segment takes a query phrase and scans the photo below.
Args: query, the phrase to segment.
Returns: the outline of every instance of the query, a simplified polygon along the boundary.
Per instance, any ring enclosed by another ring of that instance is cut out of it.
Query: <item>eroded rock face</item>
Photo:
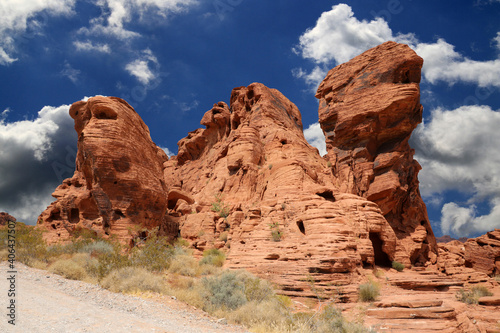
[[[90,229],[100,234],[114,234],[123,242],[129,242],[133,233],[142,228],[149,229],[163,225],[167,209],[166,187],[163,178],[163,164],[168,158],[164,152],[152,142],[148,128],[132,107],[123,100],[115,97],[94,97],[85,102],[81,101],[73,104],[70,109],[70,115],[75,121],[75,129],[78,134],[78,149],[75,172],[72,178],[65,179],[52,195],[57,199],[39,216],[38,225],[48,231],[45,235],[49,243],[67,239],[74,231],[80,228]]]
[[[227,266],[231,268],[245,268],[280,285],[285,294],[314,297],[310,283],[303,276],[310,276],[318,286],[333,289],[332,280],[338,284],[348,284],[359,267],[377,264],[389,265],[396,257],[396,235],[375,204],[357,195],[341,193],[335,184],[331,170],[315,148],[311,147],[304,138],[300,113],[296,106],[277,90],[255,83],[247,87],[235,88],[232,93],[230,107],[221,101],[205,114],[201,122],[207,129],[197,129],[179,142],[179,155],[165,162],[165,182],[169,187],[169,193],[185,192],[193,197],[192,203],[176,195],[168,195],[173,198],[169,205],[179,217],[181,236],[190,241],[196,249],[225,248],[227,255]]]
[[[422,59],[406,45],[390,42],[386,42],[329,71],[328,75],[319,87],[316,96],[320,100],[319,113],[319,121],[326,137],[327,157],[331,163],[336,185],[340,191],[359,195],[377,204],[398,238],[396,255],[395,259],[406,264],[423,264],[429,261],[436,262],[437,246],[427,215],[426,207],[422,200],[419,192],[417,175],[421,167],[413,158],[414,151],[408,144],[411,133],[422,120],[422,107],[419,102],[420,94],[419,87]]]
[[[480,278],[484,279],[486,275],[492,276],[500,274],[500,229],[496,229],[477,238],[469,239],[463,243],[455,240],[447,243],[439,244],[439,255],[438,265],[439,269],[449,275],[453,275],[466,280],[476,279]]]

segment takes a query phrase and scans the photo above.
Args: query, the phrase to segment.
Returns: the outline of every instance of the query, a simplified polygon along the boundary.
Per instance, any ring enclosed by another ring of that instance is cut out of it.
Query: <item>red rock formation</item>
[[[0,212],[0,226],[6,225],[9,223],[7,222],[14,221],[15,223],[16,219],[14,217],[9,214],[5,212]]]
[[[163,162],[168,159],[165,153],[152,142],[148,129],[134,109],[121,99],[113,97],[94,97],[85,102],[81,101],[73,104],[70,109],[70,115],[75,121],[75,129],[78,134],[78,151],[76,161],[76,170],[72,178],[65,179],[52,195],[57,199],[39,216],[38,225],[48,231],[45,235],[49,243],[67,239],[77,228],[87,228],[101,234],[115,234],[122,242],[129,242],[131,235],[140,229],[157,227],[164,223],[167,207],[166,187],[163,178]]]
[[[463,279],[470,280],[472,275],[476,277],[482,273],[483,280],[485,274],[492,276],[500,274],[500,228],[473,239],[468,239],[464,244],[458,241],[454,241],[447,243],[439,244],[439,254],[438,267],[444,272],[450,275],[454,275]]]
[[[357,268],[376,263],[387,265],[396,257],[396,236],[375,204],[356,195],[340,193],[325,160],[319,154],[304,138],[300,113],[296,106],[276,90],[254,82],[249,86],[234,89],[231,96],[231,107],[222,102],[217,104],[203,116],[201,123],[207,129],[198,129],[179,142],[179,154],[165,163],[165,181],[169,186],[169,197],[175,198],[168,205],[179,218],[181,236],[189,240],[199,250],[225,247],[228,256],[227,266],[231,268],[245,268],[281,285],[283,292],[289,295],[314,296],[310,283],[303,278],[309,274],[318,286],[333,289],[332,280],[339,285],[349,283]],[[179,196],[170,193],[188,192],[194,200],[191,204],[186,200],[176,200]]]
[[[419,102],[420,95],[419,91],[420,73],[423,60],[406,45],[390,42],[386,42],[329,71],[325,79],[319,87],[316,96],[320,100],[319,113],[319,121],[326,137],[327,157],[331,164],[339,191],[356,194],[376,203],[396,234],[398,239],[395,259],[405,264],[424,264],[428,261],[436,262],[437,246],[427,215],[426,207],[419,193],[417,174],[421,167],[413,158],[414,150],[410,148],[408,141],[412,132],[422,119],[422,107]]]

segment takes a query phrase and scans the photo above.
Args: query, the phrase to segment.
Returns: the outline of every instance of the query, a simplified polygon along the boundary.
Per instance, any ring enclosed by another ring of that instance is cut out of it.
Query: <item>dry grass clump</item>
[[[114,292],[134,293],[151,291],[152,292],[161,293],[165,291],[165,283],[161,277],[141,267],[125,267],[113,271],[104,278],[100,283],[102,287]]]
[[[49,271],[56,274],[60,275],[68,279],[77,280],[85,280],[89,277],[86,271],[81,265],[71,259],[61,259],[56,261],[51,265],[49,267]]]
[[[200,264],[205,264],[212,265],[218,267],[222,267],[226,258],[225,254],[221,251],[217,249],[213,249],[205,250],[203,253],[203,257],[200,262]]]
[[[31,226],[26,225],[21,222],[16,222],[15,231],[15,260],[23,263],[29,266],[39,266],[41,262],[46,262],[47,248],[42,236],[42,231]],[[0,228],[0,251],[7,251],[6,258],[8,258],[8,230],[7,226]]]
[[[153,231],[145,242],[140,246],[135,247],[131,252],[130,259],[132,265],[146,268],[149,270],[157,272],[161,272],[169,268],[172,258],[175,254],[175,250],[173,246],[171,246],[166,238],[158,237],[156,231]]]
[[[463,289],[461,289],[457,292],[456,297],[458,300],[467,304],[478,304],[478,301],[480,297],[488,296],[492,296],[494,294],[488,290],[486,286],[477,285],[479,286],[476,286],[472,287],[470,291],[466,291]]]
[[[198,262],[195,258],[190,255],[186,254],[181,254],[174,256],[170,265],[169,269],[169,273],[175,273],[184,276],[194,277],[199,275],[199,267]]]
[[[360,285],[359,288],[359,300],[363,302],[368,302],[376,300],[380,293],[380,286],[376,283],[372,281]]]

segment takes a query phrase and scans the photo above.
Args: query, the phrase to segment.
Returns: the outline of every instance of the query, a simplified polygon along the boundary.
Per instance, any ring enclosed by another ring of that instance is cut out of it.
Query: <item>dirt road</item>
[[[40,332],[151,332],[186,333],[204,333],[208,332],[241,333],[247,331],[243,328],[225,324],[209,316],[205,313],[166,296],[156,297],[148,299],[127,295],[113,293],[103,289],[98,286],[78,281],[67,280],[59,276],[43,270],[33,269],[16,262],[16,274],[8,273],[9,268],[6,262],[1,262],[0,267],[0,305],[1,311],[0,332],[21,332],[25,333]],[[15,300],[15,326],[9,323],[9,308],[11,300]],[[14,289],[15,296],[11,295]],[[15,280],[11,278],[15,274]]]

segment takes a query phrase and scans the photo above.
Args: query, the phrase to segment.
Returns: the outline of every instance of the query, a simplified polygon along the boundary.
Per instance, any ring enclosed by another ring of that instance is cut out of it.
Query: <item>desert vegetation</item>
[[[131,249],[125,249],[113,239],[103,239],[90,232],[84,231],[75,233],[72,240],[66,244],[47,246],[39,229],[17,222],[16,227],[16,260],[32,267],[48,270],[69,279],[80,280],[96,284],[113,292],[127,293],[141,296],[153,293],[174,296],[179,300],[204,310],[216,317],[225,318],[232,323],[244,325],[253,332],[369,332],[362,324],[347,321],[332,300],[319,299],[319,310],[307,312],[294,312],[292,299],[276,293],[271,284],[245,271],[232,271],[222,269],[226,255],[221,250],[211,249],[204,251],[202,259],[195,259],[187,241],[181,239],[171,244],[154,232],[150,232],[147,238]],[[8,260],[7,236],[7,228],[0,228],[0,260]]]
[[[478,286],[474,286],[469,290],[467,291],[463,289],[461,289],[457,292],[456,297],[458,300],[467,304],[478,304],[479,297],[480,298],[486,296],[491,296],[494,294],[493,293],[489,291],[487,287],[480,285],[476,285]]]

